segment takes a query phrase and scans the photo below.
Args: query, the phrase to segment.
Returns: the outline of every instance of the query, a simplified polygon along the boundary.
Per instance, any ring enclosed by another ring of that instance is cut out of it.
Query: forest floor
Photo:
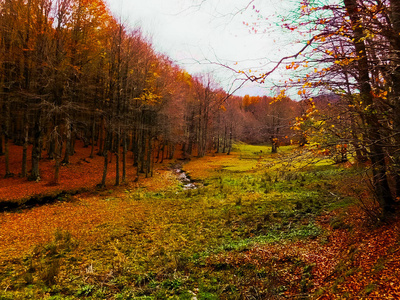
[[[10,170],[13,174],[13,177],[4,179],[5,171],[5,156],[0,156],[0,182],[0,202],[15,202],[20,204],[32,198],[36,198],[39,203],[42,198],[49,196],[56,196],[61,194],[78,192],[86,190],[90,191],[100,182],[103,174],[104,157],[97,155],[98,149],[95,149],[93,158],[90,159],[91,147],[84,148],[82,142],[78,140],[75,149],[75,154],[70,157],[70,163],[66,165],[62,165],[60,169],[60,179],[59,184],[54,185],[55,161],[47,158],[44,150],[42,155],[43,159],[40,162],[40,181],[28,181],[28,178],[20,178],[21,170],[22,147],[13,145],[10,148]],[[107,181],[107,185],[111,186],[115,180],[116,169],[114,156],[109,153],[110,162],[108,168]],[[132,181],[136,176],[136,168],[133,167],[133,162],[132,155],[127,155],[127,177]],[[32,167],[28,158],[28,171]],[[32,149],[28,149],[29,154]]]
[[[0,299],[244,299],[400,299],[400,220],[397,216],[385,222],[374,219],[361,204],[371,207],[368,190],[362,181],[363,168],[356,168],[349,165],[334,165],[327,158],[311,163],[312,156],[300,155],[292,148],[282,148],[279,154],[270,154],[266,146],[237,145],[232,155],[216,154],[188,161],[183,167],[199,188],[186,190],[169,166],[181,161],[170,161],[158,166],[153,178],[143,179],[117,188],[113,186],[113,175],[110,169],[109,188],[101,190],[92,190],[101,177],[102,157],[88,159],[88,153],[76,154],[69,166],[65,166],[61,174],[62,181],[71,178],[71,183],[61,187],[50,186],[51,174],[46,184],[46,168],[42,173],[43,183],[27,182],[20,178],[0,179],[1,194],[10,192],[15,200],[21,191],[39,194],[47,193],[47,188],[57,188],[61,190],[86,188],[89,192],[72,195],[65,195],[53,203],[0,213]],[[77,166],[94,172],[79,176],[71,174]]]

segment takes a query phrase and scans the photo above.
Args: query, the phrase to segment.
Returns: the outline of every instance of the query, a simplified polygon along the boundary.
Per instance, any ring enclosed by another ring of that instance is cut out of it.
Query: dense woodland
[[[23,148],[19,175],[33,181],[40,181],[40,161],[44,156],[55,161],[54,184],[59,183],[59,168],[68,163],[77,139],[92,149],[91,155],[104,155],[104,170],[99,185],[104,186],[109,162],[114,161],[116,169],[115,185],[126,181],[126,156],[132,152],[137,173],[151,174],[154,163],[173,156],[177,146],[181,148],[184,157],[192,155],[203,156],[209,151],[229,153],[234,139],[252,143],[271,143],[273,153],[281,143],[298,142],[300,146],[312,144],[320,148],[320,154],[333,155],[338,162],[347,160],[350,154],[359,162],[371,162],[372,184],[381,207],[388,212],[392,209],[400,192],[399,157],[399,39],[400,16],[396,1],[373,1],[366,3],[354,0],[345,0],[342,5],[302,2],[297,9],[282,18],[282,29],[299,33],[314,32],[300,51],[282,59],[277,66],[285,66],[288,71],[295,71],[285,83],[285,87],[296,87],[303,100],[298,102],[288,99],[282,91],[277,97],[238,97],[227,94],[209,74],[189,74],[171,61],[167,56],[154,51],[150,40],[143,35],[140,30],[127,27],[111,14],[104,1],[68,0],[3,0],[1,4],[1,81],[1,118],[0,153],[5,155],[5,177],[15,176],[9,165],[11,142]],[[274,69],[258,76],[239,70],[250,80],[262,83]],[[318,90],[324,95],[332,92],[338,96],[310,96]],[[253,5],[253,9],[261,19],[263,14]]]
[[[291,34],[301,45],[294,53],[268,64],[272,69],[263,71],[237,70],[226,64],[227,72],[237,71],[237,82],[266,83],[273,72],[284,71],[288,79],[275,83],[276,96],[236,96],[225,91],[212,74],[190,74],[167,56],[154,50],[151,40],[137,28],[130,28],[110,13],[105,0],[0,0],[0,299],[357,299],[400,299],[399,269],[400,219],[398,208],[400,197],[400,2],[396,0],[293,1],[293,10],[276,18],[281,30]],[[252,10],[256,19],[243,21],[252,33],[261,34],[272,23],[255,1],[245,1],[245,9]],[[298,94],[296,102],[287,96],[288,88]],[[209,1],[195,1],[199,8]]]
[[[74,155],[76,140],[82,141],[85,147],[92,147],[90,156],[99,155],[104,156],[104,172],[98,182],[104,187],[109,161],[117,165],[115,184],[126,181],[127,155],[133,155],[138,174],[143,172],[146,177],[151,176],[154,163],[173,157],[177,147],[183,150],[183,157],[194,155],[203,156],[209,151],[229,153],[233,139],[254,143],[271,142],[277,147],[279,142],[289,143],[290,124],[300,113],[299,104],[287,98],[277,102],[271,97],[240,97],[229,95],[220,88],[210,74],[191,75],[173,63],[168,57],[153,50],[151,43],[138,29],[128,28],[111,15],[103,1],[66,0],[60,1],[43,0],[15,1],[1,1],[1,118],[0,153],[5,156],[5,177],[21,176],[34,181],[40,181],[40,162],[43,158],[55,160],[54,183],[59,183],[59,168],[69,163],[70,156]],[[10,142],[23,148],[20,171],[10,170]]]

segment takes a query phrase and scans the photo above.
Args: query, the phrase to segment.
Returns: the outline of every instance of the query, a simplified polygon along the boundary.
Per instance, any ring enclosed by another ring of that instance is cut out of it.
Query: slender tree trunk
[[[151,177],[152,176],[152,172],[153,156],[153,152],[154,142],[153,138],[149,136],[148,139],[148,146],[146,162],[146,177],[147,179],[149,175],[149,173]]]
[[[0,156],[1,156],[5,155],[4,151],[3,142],[3,136],[4,135],[0,134]]]
[[[39,156],[39,160],[43,159],[42,158],[43,147],[44,143],[44,138],[45,138],[42,133],[39,140],[39,153],[38,151]]]
[[[168,159],[169,159],[170,155],[169,157],[169,142],[165,142],[165,157],[163,158]]]
[[[99,187],[105,187],[106,185],[106,180],[108,169],[108,147],[109,143],[108,140],[110,139],[110,135],[107,130],[106,135],[104,142],[104,148],[103,155],[104,159],[103,172],[101,183],[100,182]]]
[[[271,153],[277,153],[277,139],[273,134],[271,137]]]
[[[149,138],[148,137],[146,143],[147,145],[146,150],[147,150],[146,154],[145,165],[145,178],[148,178],[150,166],[151,147],[151,139]]]
[[[53,183],[56,185],[58,185],[60,181],[60,168],[61,162],[60,164],[62,154],[62,150],[63,146],[62,147],[62,142],[60,142],[59,134],[57,128],[55,131],[55,138],[54,136],[55,144],[55,169]]]
[[[114,139],[114,133],[112,132],[110,133],[109,144],[109,152],[111,153],[115,153],[114,142],[115,142]],[[109,163],[112,163],[113,155],[109,155]]]
[[[165,142],[163,139],[161,146],[161,158],[160,163],[163,163],[164,158],[165,146]]]
[[[225,123],[224,134],[224,139],[222,153],[226,153],[227,141],[228,141],[227,134],[227,126]]]
[[[5,178],[13,177],[13,175],[11,171],[10,170],[10,153],[9,149],[10,131],[11,131],[10,124],[11,119],[10,110],[10,106],[8,97],[6,97],[5,110],[5,129],[4,140],[5,160]]]
[[[9,154],[9,140],[7,136],[5,138],[5,165],[6,171],[5,178],[8,178],[13,177],[13,173],[10,171]]]
[[[30,51],[28,51],[29,47],[30,34],[31,20],[31,0],[27,0],[27,16],[25,25],[26,36],[24,42],[24,79],[25,79],[24,83],[24,87],[27,92],[30,88],[31,72],[29,64],[30,58]],[[28,105],[29,99],[28,97],[25,98],[26,104],[24,114],[24,118],[23,125],[24,131],[22,160],[21,173],[21,177],[24,178],[28,176],[27,163],[28,150],[29,134]]]
[[[21,173],[21,177],[27,177],[28,174],[27,169],[27,152],[28,148],[29,132],[29,126],[27,120],[26,121],[24,128],[24,140],[23,145],[22,160]]]
[[[133,166],[138,166],[138,162],[139,150],[138,143],[139,139],[138,138],[139,132],[137,128],[135,128],[133,133],[132,142],[132,146],[133,162]]]
[[[171,159],[173,159],[175,154],[176,148],[177,145],[175,143],[171,143]]]
[[[203,142],[202,135],[202,113],[201,102],[200,100],[199,106],[198,119],[199,117],[198,124],[197,142],[197,150],[198,148],[197,155],[199,157],[201,157],[202,147],[203,149],[202,140]]]
[[[154,157],[155,141],[156,140],[152,139],[151,144],[150,163],[150,176],[153,177],[154,163],[155,159]]]
[[[208,142],[208,134],[209,136],[208,129],[208,111],[206,107],[205,109],[204,118],[204,122],[203,139],[203,147],[202,156],[203,158],[206,154],[208,149],[209,149]]]
[[[48,152],[48,157],[50,160],[54,159],[55,155],[55,150],[56,152],[55,146],[55,142],[53,138],[49,138],[48,143],[48,149],[47,154]]]
[[[227,155],[231,155],[230,154],[232,148],[233,138],[233,125],[231,122],[229,137],[229,145]]]
[[[160,156],[161,147],[161,143],[159,140],[158,142],[156,141],[154,142],[155,144],[154,148],[156,149],[155,152],[155,159],[154,157],[155,163],[158,163]]]
[[[95,118],[93,115],[92,119],[91,134],[91,152],[89,157],[92,158],[94,157],[94,153],[95,137]]]
[[[124,130],[123,137],[123,152],[122,161],[123,165],[122,176],[122,183],[124,184],[126,181],[126,173],[127,151],[128,146],[127,143],[127,135],[125,131]]]
[[[48,140],[48,152],[47,150],[48,157],[50,160],[54,159],[55,155],[56,155],[55,151],[55,143],[56,143],[54,139],[54,134],[50,133],[50,136]],[[58,125],[57,122],[57,118],[58,117],[54,116],[53,121],[52,128],[54,128]]]
[[[120,185],[120,130],[118,127],[117,133],[115,139],[115,145],[114,145],[116,161],[116,178],[115,185],[118,186]]]
[[[70,163],[70,157],[72,138],[71,125],[68,119],[67,118],[66,131],[66,142],[64,158],[62,162],[62,164],[66,165]]]
[[[97,141],[98,139],[98,143],[99,149],[97,155],[102,156],[104,155],[105,147],[104,148],[105,140],[104,136],[105,134],[105,121],[103,116],[101,119],[101,122],[99,128],[99,135]]]
[[[72,125],[71,130],[71,135],[70,152],[70,156],[74,156],[75,152],[75,148],[77,136],[76,131],[73,127]]]
[[[144,161],[146,146],[146,138],[144,125],[141,126],[143,126],[142,129],[140,141],[139,150],[139,159],[140,169],[140,173],[144,173]]]
[[[41,130],[39,122],[40,114],[38,115],[33,130],[33,136],[32,157],[32,168],[29,180],[34,181],[40,181],[39,163],[40,159],[40,144]]]
[[[11,31],[14,30],[10,28],[10,30],[4,30],[1,32],[2,36],[1,35],[3,49],[1,49],[3,53],[2,62],[2,78],[1,82],[3,86],[2,92],[3,108],[4,122],[3,126],[4,134],[4,142],[5,164],[5,177],[12,177],[12,174],[10,170],[9,157],[9,143],[11,128],[10,96],[12,88],[13,83],[12,58],[12,35]],[[15,12],[11,1],[7,1],[6,6],[4,9],[4,13],[5,17],[9,17]]]

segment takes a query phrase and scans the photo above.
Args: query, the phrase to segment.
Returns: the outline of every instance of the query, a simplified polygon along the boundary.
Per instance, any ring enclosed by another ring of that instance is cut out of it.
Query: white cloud
[[[256,71],[268,70],[275,64],[271,63],[290,52],[287,47],[292,37],[282,35],[278,26],[268,23],[272,15],[283,9],[284,1],[272,0],[256,0],[245,10],[251,0],[209,0],[201,1],[202,5],[194,6],[195,1],[173,0],[108,0],[111,9],[114,14],[121,17],[122,22],[126,22],[132,26],[140,25],[145,33],[149,34],[152,38],[154,48],[158,51],[166,54],[191,73],[213,71],[226,89],[232,81],[233,74],[229,71],[207,63],[207,61],[220,62],[236,68],[249,69]],[[252,26],[252,22],[262,22],[257,34],[248,33]],[[258,94],[269,93],[264,89],[255,88],[251,84],[249,91]],[[251,8],[254,3],[263,13],[262,19],[258,19],[257,12]],[[243,22],[251,24],[246,27]]]

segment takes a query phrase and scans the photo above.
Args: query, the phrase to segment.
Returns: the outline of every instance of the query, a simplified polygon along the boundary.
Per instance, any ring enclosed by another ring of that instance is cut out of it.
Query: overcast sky
[[[278,26],[273,23],[277,14],[285,10],[284,1],[278,0],[255,0],[249,6],[250,0],[107,0],[113,14],[121,18],[122,22],[134,26],[140,26],[146,35],[151,36],[155,50],[166,54],[191,74],[214,71],[216,78],[224,88],[228,89],[233,79],[233,73],[228,70],[207,62],[220,62],[235,68],[245,70],[252,69],[252,72],[270,69],[275,61],[292,51],[294,46],[289,44],[293,37],[284,35]],[[236,93],[242,95],[247,94],[270,94],[269,85],[263,88],[256,86],[249,86]],[[262,25],[255,27],[258,33],[248,32],[253,26],[252,22],[257,22]],[[276,73],[273,78],[277,80],[284,75]],[[261,12],[257,13],[253,8],[253,4]],[[242,22],[249,23],[249,27]]]

